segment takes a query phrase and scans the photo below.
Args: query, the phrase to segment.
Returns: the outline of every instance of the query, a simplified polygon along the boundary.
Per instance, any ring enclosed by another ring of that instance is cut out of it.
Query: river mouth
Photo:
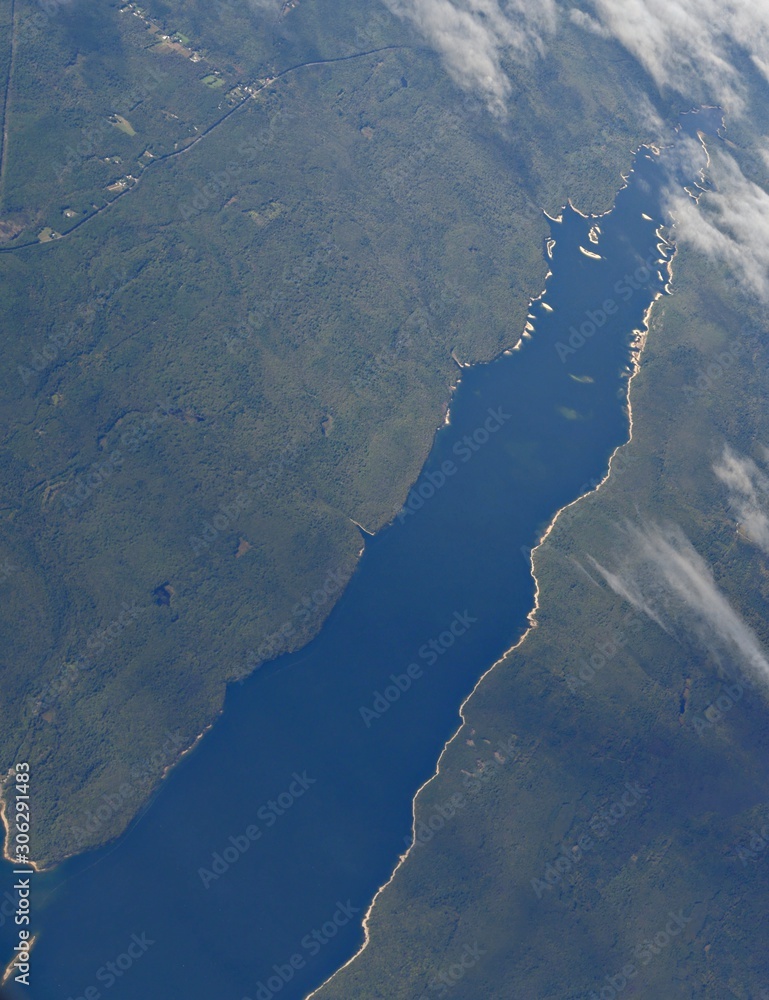
[[[459,707],[484,673],[524,634],[535,599],[530,554],[558,511],[604,480],[612,454],[629,436],[627,393],[649,307],[665,291],[672,248],[659,237],[666,172],[655,153],[643,148],[611,214],[587,219],[569,206],[553,224],[546,252],[552,273],[542,297],[532,304],[526,334],[520,344],[491,363],[464,369],[446,424],[437,434],[427,463],[396,519],[367,543],[356,574],[317,638],[300,652],[275,660],[228,694],[224,715],[195,751],[172,774],[151,806],[118,843],[40,876],[36,918],[41,934],[34,953],[35,997],[125,1000],[162,997],[301,1000],[350,957],[364,940],[360,921],[376,891],[388,878],[411,836],[413,794],[434,772],[439,754],[459,725]],[[15,943],[9,920],[0,929],[4,952]]]

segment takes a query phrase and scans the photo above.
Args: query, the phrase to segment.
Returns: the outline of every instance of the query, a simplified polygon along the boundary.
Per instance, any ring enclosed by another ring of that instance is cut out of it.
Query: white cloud
[[[714,186],[713,190],[705,192],[696,203],[684,194],[674,194],[670,200],[669,207],[675,219],[677,240],[690,243],[711,257],[727,264],[746,288],[764,300],[769,302],[769,195],[763,188],[746,178],[733,158],[721,150],[711,150],[712,160],[708,175]]]
[[[612,37],[612,32],[589,14],[576,8],[572,8],[569,12],[569,18],[573,23],[587,31],[604,38]]]
[[[734,112],[742,107],[745,84],[733,63],[732,52],[735,45],[746,51],[759,71],[769,81],[769,5],[763,0],[593,0],[594,10],[601,22],[642,64],[660,87],[669,86],[692,100],[716,100]]]
[[[556,30],[556,9],[554,0],[383,0],[393,13],[412,22],[428,42],[441,56],[449,73],[458,85],[483,97],[493,113],[503,116],[511,85],[503,66],[503,56],[510,55],[523,61],[544,53],[543,38]]]
[[[769,661],[756,635],[735,610],[717,586],[711,570],[680,528],[673,526],[666,528],[651,524],[639,527],[626,525],[622,557],[615,569],[608,569],[591,558],[592,564],[614,591],[645,613],[667,631],[682,638],[694,636],[715,660],[727,668],[735,662],[751,677],[769,683]]]
[[[580,0],[581,7],[569,6],[567,18],[593,35],[616,38],[637,58],[660,87],[671,87],[693,102],[716,101],[732,113],[744,110],[746,84],[733,60],[738,49],[747,54],[758,72],[769,82],[769,4],[764,0]],[[543,41],[556,30],[557,0],[383,0],[393,13],[412,22],[430,45],[440,53],[450,74],[460,86],[482,95],[495,113],[503,113],[512,86],[503,65],[506,54],[523,61],[543,52]]]
[[[769,479],[750,458],[737,455],[726,445],[721,459],[714,467],[714,471],[719,480],[728,488],[730,502],[736,510],[741,529],[745,535],[765,552],[769,554]]]
[[[280,13],[283,7],[284,0],[249,0],[250,6],[257,12],[264,12],[276,14]]]

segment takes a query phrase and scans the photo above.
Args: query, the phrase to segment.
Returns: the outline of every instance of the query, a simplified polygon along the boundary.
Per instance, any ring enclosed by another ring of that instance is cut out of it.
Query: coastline
[[[17,958],[14,956],[9,963],[0,979],[0,987],[5,986],[8,981],[11,977],[16,967]],[[33,935],[29,940],[27,946],[27,950],[30,956],[38,939],[38,935]]]
[[[40,861],[28,860],[23,863],[37,873],[49,873],[54,871],[68,860],[94,850],[99,850],[120,839],[137,816],[142,814],[159,790],[163,782],[185,757],[193,752],[223,713],[223,706],[210,723],[194,738],[192,742],[164,767],[151,793],[137,811],[131,816],[126,827],[113,837],[88,847],[65,854],[54,862],[46,864]],[[15,860],[8,851],[11,834],[7,812],[7,800],[5,794],[5,784],[13,772],[11,768],[0,785],[0,822],[4,831],[3,860],[9,864],[16,864]]]
[[[192,753],[205,736],[213,727],[216,721],[223,713],[223,707],[217,714],[215,718],[198,734],[190,745],[184,750],[179,755],[176,759],[165,767],[161,774],[159,781],[162,782],[173,769],[180,763],[183,758]]]
[[[0,822],[4,831],[3,852],[3,860],[13,865],[17,864],[16,858],[9,854],[9,846],[11,838],[11,833],[10,824],[7,811],[7,800],[5,792],[5,787],[10,778],[14,773],[14,769],[12,766],[0,782]],[[30,859],[24,862],[25,866],[30,868],[36,873],[44,871],[46,869]]]
[[[342,972],[354,963],[370,944],[370,922],[379,897],[389,887],[417,844],[417,806],[420,795],[440,775],[444,757],[454,742],[468,723],[466,709],[473,697],[490,674],[520,648],[533,631],[539,626],[538,615],[541,605],[542,587],[536,570],[535,555],[549,538],[562,514],[588,497],[597,493],[611,477],[614,461],[620,451],[633,441],[634,424],[631,393],[633,381],[640,371],[642,354],[649,334],[653,310],[658,301],[671,292],[673,277],[673,261],[677,252],[677,244],[661,235],[662,223],[656,232],[661,253],[663,246],[674,250],[666,260],[667,280],[662,291],[658,292],[645,311],[641,328],[632,330],[631,355],[632,370],[628,378],[626,394],[626,404],[628,416],[628,439],[616,447],[609,458],[607,472],[598,484],[557,510],[530,555],[531,576],[534,582],[533,606],[527,615],[528,625],[518,640],[484,671],[459,707],[460,724],[446,742],[437,760],[435,772],[416,790],[412,800],[412,843],[400,856],[389,878],[379,887],[367,909],[362,921],[364,940],[359,950],[303,999],[312,1000]],[[579,211],[569,200],[568,205],[584,219],[597,219],[609,214],[614,208],[599,215],[587,215]],[[623,184],[617,193],[628,186],[632,170],[627,175],[622,174]],[[513,347],[501,353],[509,353],[520,348],[523,341],[523,334]],[[536,301],[544,300],[546,287],[536,299],[531,300],[529,310]],[[563,219],[563,212],[555,219],[545,211],[547,218],[560,223]],[[654,148],[645,143],[637,149],[636,156],[643,148]],[[548,280],[553,272],[548,271]]]

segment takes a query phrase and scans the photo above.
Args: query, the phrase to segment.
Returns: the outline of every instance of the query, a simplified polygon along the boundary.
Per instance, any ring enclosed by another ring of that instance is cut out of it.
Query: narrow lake
[[[484,671],[522,635],[535,592],[527,554],[558,510],[605,477],[611,452],[629,436],[626,395],[634,332],[664,284],[658,236],[665,169],[644,149],[611,214],[588,220],[569,208],[552,227],[551,274],[544,297],[531,307],[531,333],[517,350],[464,372],[451,404],[451,422],[437,433],[430,457],[401,517],[367,543],[357,573],[316,639],[299,653],[278,659],[229,692],[223,718],[167,781],[154,802],[117,845],[72,861],[35,880],[38,942],[33,954],[33,987],[20,995],[38,1000],[211,1000],[300,1000],[348,958],[362,942],[361,918],[376,890],[389,876],[411,831],[413,793],[433,772],[444,743],[459,726],[458,708]],[[0,933],[4,957],[9,956],[16,931],[5,918]],[[6,865],[0,883],[0,897],[13,882]]]

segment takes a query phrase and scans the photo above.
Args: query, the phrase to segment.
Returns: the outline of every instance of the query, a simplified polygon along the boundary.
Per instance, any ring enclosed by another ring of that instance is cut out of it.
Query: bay
[[[486,364],[463,369],[446,424],[437,433],[428,461],[401,514],[375,537],[368,537],[355,575],[316,639],[297,654],[280,657],[228,692],[223,717],[168,778],[156,798],[120,841],[34,878],[38,940],[33,953],[33,998],[236,1000],[301,1000],[350,957],[363,941],[361,918],[379,886],[388,879],[410,835],[414,792],[432,775],[445,742],[459,727],[459,707],[481,676],[525,632],[535,596],[529,554],[558,510],[592,488],[606,476],[610,456],[628,437],[627,389],[637,342],[649,305],[664,291],[671,248],[660,241],[662,187],[670,173],[654,152],[643,148],[612,212],[596,220],[567,207],[551,225],[550,276],[543,297],[532,304],[529,333],[517,348]],[[16,939],[12,923],[3,909],[0,942],[6,960]],[[0,894],[13,891],[10,868],[2,866]]]

